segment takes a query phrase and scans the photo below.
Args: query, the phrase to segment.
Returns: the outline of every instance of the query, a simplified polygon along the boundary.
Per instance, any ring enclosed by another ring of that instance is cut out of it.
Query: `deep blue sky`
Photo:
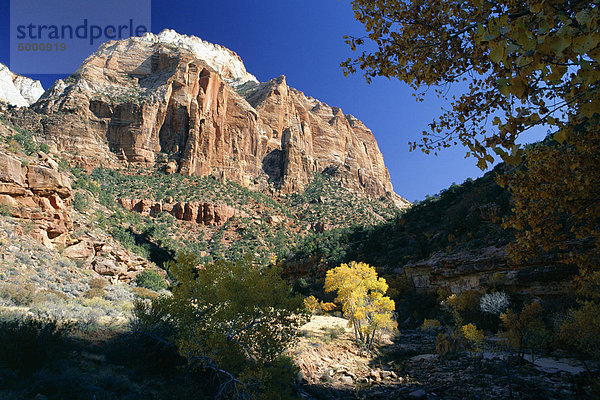
[[[412,90],[402,83],[384,78],[375,79],[369,86],[360,74],[346,78],[338,65],[353,54],[343,40],[345,34],[361,35],[362,25],[354,20],[350,2],[346,0],[307,0],[299,1],[265,0],[258,1],[236,0],[204,1],[195,0],[181,1],[152,0],[152,31],[157,33],[166,28],[174,29],[180,33],[194,35],[208,41],[226,46],[242,57],[248,71],[263,81],[285,74],[289,85],[361,119],[373,132],[383,153],[396,192],[412,201],[421,200],[428,194],[435,194],[454,182],[461,183],[467,178],[480,176],[483,172],[475,167],[474,159],[464,159],[464,148],[454,148],[443,151],[439,156],[426,155],[419,151],[409,152],[408,142],[419,138],[429,122],[439,115],[441,105],[434,96],[423,103],[417,103],[412,95]],[[0,62],[9,65],[9,0],[1,0],[0,12]],[[57,77],[51,76],[35,75],[47,89]]]

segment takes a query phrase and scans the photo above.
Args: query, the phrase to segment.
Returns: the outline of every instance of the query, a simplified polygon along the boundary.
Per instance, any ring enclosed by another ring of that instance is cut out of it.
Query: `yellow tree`
[[[543,348],[547,343],[550,336],[543,320],[543,315],[544,311],[540,304],[536,302],[532,302],[524,307],[520,314],[517,314],[510,309],[500,315],[500,318],[506,330],[503,335],[512,349],[517,351],[520,358],[524,357],[525,348],[531,350],[532,361],[534,361],[535,350]]]
[[[365,263],[354,261],[348,264],[343,264],[328,271],[326,275],[325,286],[325,291],[330,292],[337,291],[336,301],[342,305],[344,316],[349,319],[351,325],[354,329],[355,339],[359,344],[368,349],[372,348],[377,329],[393,329],[396,325],[393,320],[393,312],[395,308],[395,302],[385,295],[388,286],[384,278],[378,278],[374,268]]]
[[[510,251],[515,261],[537,256],[544,251],[560,252],[563,261],[579,267],[578,290],[582,298],[582,309],[573,312],[565,330],[579,336],[572,339],[581,349],[589,352],[600,345],[600,326],[594,322],[600,318],[600,299],[597,289],[600,285],[600,106],[600,0],[499,0],[451,0],[443,1],[353,0],[354,16],[366,26],[367,37],[346,37],[351,49],[366,48],[361,54],[342,63],[346,74],[363,70],[368,81],[377,76],[400,79],[419,91],[417,97],[422,101],[425,90],[433,87],[439,96],[450,101],[451,107],[430,124],[421,141],[411,143],[411,149],[420,148],[427,153],[462,142],[477,159],[477,165],[484,169],[498,155],[506,162],[518,166],[512,175],[499,179],[513,194],[514,214],[505,225],[516,230],[516,240]],[[542,125],[554,132],[553,139],[523,152],[516,140],[527,130]],[[468,89],[451,99],[447,97],[448,85],[459,83]],[[583,325],[593,328],[583,331],[575,327]]]

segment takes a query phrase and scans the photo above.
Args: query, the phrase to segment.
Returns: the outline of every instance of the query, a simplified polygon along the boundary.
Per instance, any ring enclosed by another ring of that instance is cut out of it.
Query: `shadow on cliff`
[[[277,149],[275,149],[270,152],[263,158],[262,167],[263,171],[268,175],[268,181],[276,184],[280,183],[283,176],[284,166],[284,151]]]

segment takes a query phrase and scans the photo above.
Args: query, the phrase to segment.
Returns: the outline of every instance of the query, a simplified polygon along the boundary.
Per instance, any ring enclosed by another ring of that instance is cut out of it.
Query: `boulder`
[[[168,163],[167,163],[165,167],[165,174],[169,175],[173,174],[177,172],[178,166],[176,162],[172,161]]]
[[[29,189],[38,195],[45,196],[49,196],[53,194],[58,194],[62,199],[69,197],[71,194],[71,185],[70,181],[66,176],[55,170],[41,165],[30,165],[27,169],[27,180]]]
[[[112,276],[117,277],[127,272],[127,268],[123,265],[119,265],[113,260],[108,258],[100,257],[95,259],[92,263],[92,267],[95,272],[101,275],[110,277]]]
[[[22,162],[18,159],[9,155],[0,152],[0,182],[14,184],[18,186],[25,186],[25,171],[22,167]]]
[[[412,400],[423,400],[427,399],[427,395],[428,396],[426,391],[422,389],[418,389],[409,393],[407,397]]]
[[[95,251],[93,242],[89,239],[85,239],[81,241],[64,249],[63,254],[66,257],[73,259],[85,260],[89,259],[95,255]]]

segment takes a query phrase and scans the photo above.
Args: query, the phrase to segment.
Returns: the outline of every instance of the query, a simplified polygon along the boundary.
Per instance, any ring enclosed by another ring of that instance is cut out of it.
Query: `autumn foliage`
[[[368,81],[377,76],[400,79],[418,91],[417,95],[420,100],[430,87],[441,97],[451,102],[451,107],[435,121],[431,123],[422,140],[411,145],[428,153],[460,142],[469,148],[469,154],[478,158],[478,165],[483,168],[493,161],[493,153],[498,154],[506,161],[516,163],[520,160],[521,150],[516,142],[521,134],[534,126],[543,125],[560,130],[570,125],[584,123],[600,110],[600,46],[600,33],[597,29],[600,13],[597,1],[530,0],[525,2],[510,0],[492,2],[483,0],[415,1],[385,1],[353,0],[356,19],[365,25],[367,37],[346,37],[351,49],[366,48],[361,54],[342,63],[346,74],[362,69]],[[468,89],[450,99],[448,85],[459,83]],[[570,135],[563,130],[559,137],[565,139]]]
[[[365,263],[352,261],[348,264],[343,264],[327,272],[325,283],[325,291],[329,292],[338,291],[335,301],[341,304],[344,316],[349,319],[351,325],[354,329],[356,342],[368,349],[372,348],[375,337],[378,330],[389,329],[394,329],[396,325],[393,319],[393,313],[395,309],[395,302],[385,295],[388,286],[384,278],[378,278],[375,268]]]
[[[580,307],[571,311],[562,330],[564,338],[586,352],[598,357],[600,336],[596,321],[600,319],[600,210],[600,50],[600,2],[596,0],[543,0],[513,1],[459,0],[437,1],[353,0],[356,19],[364,24],[368,35],[361,37],[346,37],[352,50],[364,49],[361,54],[342,62],[346,74],[362,70],[367,80],[380,76],[399,79],[415,88],[418,100],[423,100],[425,92],[431,89],[451,104],[423,133],[422,140],[411,143],[411,149],[419,148],[428,153],[461,143],[468,148],[467,156],[476,156],[478,166],[484,170],[497,156],[515,168],[498,181],[512,193],[513,214],[505,223],[505,228],[514,230],[516,238],[510,249],[512,260],[521,262],[545,254],[559,255],[561,262],[579,267],[576,289],[580,297]],[[504,326],[522,340],[529,324],[508,312],[503,317]],[[524,134],[537,126],[551,133],[544,142],[524,148],[520,143]],[[456,94],[448,89],[452,84],[463,92]],[[532,312],[533,305],[523,311]]]
[[[283,355],[297,337],[300,326],[307,322],[301,297],[292,294],[289,287],[281,278],[279,269],[273,266],[262,267],[250,259],[235,261],[222,260],[201,266],[196,256],[181,254],[170,265],[170,270],[177,283],[171,296],[163,296],[149,302],[138,302],[135,311],[137,331],[158,341],[176,347],[180,355],[187,360],[191,368],[212,371],[220,381],[219,396],[230,398],[294,398],[294,368]]]

